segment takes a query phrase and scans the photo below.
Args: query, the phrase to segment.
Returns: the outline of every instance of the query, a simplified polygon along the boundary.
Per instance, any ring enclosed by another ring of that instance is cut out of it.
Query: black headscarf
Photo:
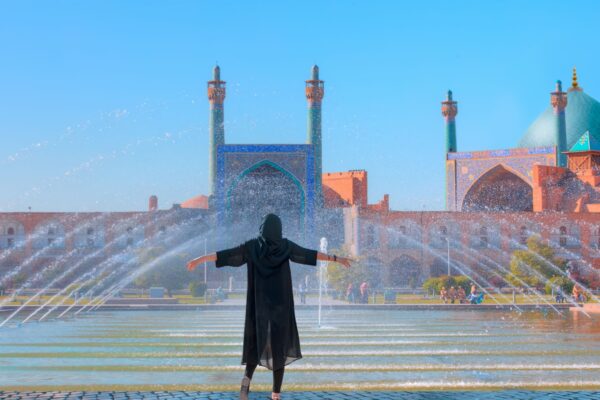
[[[268,275],[274,270],[281,266],[284,261],[289,258],[291,250],[288,240],[282,237],[282,223],[280,218],[274,214],[266,214],[260,227],[260,233],[257,239],[258,245],[253,253],[253,260],[261,274]]]

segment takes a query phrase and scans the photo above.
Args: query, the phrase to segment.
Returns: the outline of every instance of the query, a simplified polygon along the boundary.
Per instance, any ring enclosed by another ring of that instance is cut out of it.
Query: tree
[[[329,286],[331,287],[340,293],[344,293],[350,283],[355,284],[359,284],[366,281],[372,285],[366,264],[361,260],[355,260],[349,269],[337,263],[332,262],[328,264],[327,270]],[[339,251],[332,250],[331,254],[339,254],[348,257],[348,252],[343,250]]]
[[[198,271],[190,272],[186,270],[186,263],[190,256],[186,253],[175,253],[171,254],[165,251],[164,247],[150,247],[142,250],[138,256],[141,266],[152,264],[151,269],[138,277],[135,281],[135,285],[139,287],[148,288],[152,286],[160,286],[165,288],[169,297],[172,297],[172,291],[184,288],[192,281],[199,278]]]
[[[510,273],[506,278],[513,286],[520,287],[534,287],[541,290],[549,279],[553,277],[562,275],[560,271],[565,272],[567,264],[566,261],[555,256],[554,250],[548,245],[543,242],[539,236],[535,235],[527,239],[527,249],[519,250],[514,251],[510,262]]]
[[[189,287],[190,292],[193,297],[202,297],[205,295],[207,287],[206,283],[199,281],[192,281],[194,282],[190,282]]]
[[[546,294],[550,294],[558,291],[562,291],[563,295],[568,295],[572,293],[574,285],[573,281],[567,277],[563,276],[554,276],[546,283],[545,288]]]

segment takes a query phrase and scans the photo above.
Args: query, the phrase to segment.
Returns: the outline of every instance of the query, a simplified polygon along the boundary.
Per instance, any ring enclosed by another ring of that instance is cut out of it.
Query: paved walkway
[[[479,392],[475,391],[459,392],[367,392],[360,391],[354,392],[288,392],[281,395],[284,400],[364,400],[372,399],[383,400],[445,400],[449,399],[466,400],[490,400],[494,399],[539,400],[559,399],[586,400],[595,400],[600,399],[600,391],[557,391],[553,392],[537,391],[507,390],[509,391],[499,391]],[[174,391],[168,392],[96,392],[0,392],[0,400],[143,400],[199,400],[203,399],[224,400],[235,400],[239,398],[237,393],[227,392],[178,392]],[[270,398],[270,393],[257,393],[250,393],[250,400],[266,399]]]

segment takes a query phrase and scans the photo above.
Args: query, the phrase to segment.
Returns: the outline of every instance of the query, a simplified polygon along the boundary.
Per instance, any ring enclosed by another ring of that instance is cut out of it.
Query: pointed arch
[[[226,197],[226,208],[229,209],[231,208],[231,199],[233,190],[237,187],[240,182],[248,175],[261,167],[266,166],[272,167],[282,173],[290,179],[293,180],[292,181],[298,189],[301,196],[301,212],[304,213],[305,199],[304,190],[301,183],[298,178],[288,171],[276,163],[265,159],[253,165],[245,170],[239,175],[235,179],[228,189]]]
[[[391,262],[390,279],[390,283],[392,287],[416,287],[420,282],[421,271],[420,264],[416,259],[408,255],[404,254]]]
[[[252,165],[237,176],[227,190],[225,198],[225,209],[229,218],[238,224],[240,234],[244,232],[254,232],[265,214],[272,212],[280,216],[284,224],[286,235],[290,237],[297,237],[304,229],[305,223],[304,219],[306,203],[304,190],[302,184],[298,178],[277,163],[265,159]]]
[[[463,200],[462,211],[533,211],[533,204],[532,187],[522,175],[513,169],[503,164],[498,164],[490,169],[479,177],[469,188]]]

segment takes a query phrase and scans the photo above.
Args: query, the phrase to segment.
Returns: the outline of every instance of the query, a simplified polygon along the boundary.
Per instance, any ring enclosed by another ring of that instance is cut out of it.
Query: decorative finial
[[[213,69],[213,80],[216,81],[220,81],[220,68],[217,63]]]
[[[452,101],[452,91],[450,90],[448,90],[447,95],[447,101]]]
[[[556,92],[562,92],[562,84],[561,80],[557,80],[556,83]]]
[[[312,68],[312,80],[319,80],[319,68],[315,63]]]
[[[579,87],[577,75],[576,67],[573,67],[572,80],[572,85],[570,89],[569,87],[569,91],[582,91],[582,89],[583,88]]]

